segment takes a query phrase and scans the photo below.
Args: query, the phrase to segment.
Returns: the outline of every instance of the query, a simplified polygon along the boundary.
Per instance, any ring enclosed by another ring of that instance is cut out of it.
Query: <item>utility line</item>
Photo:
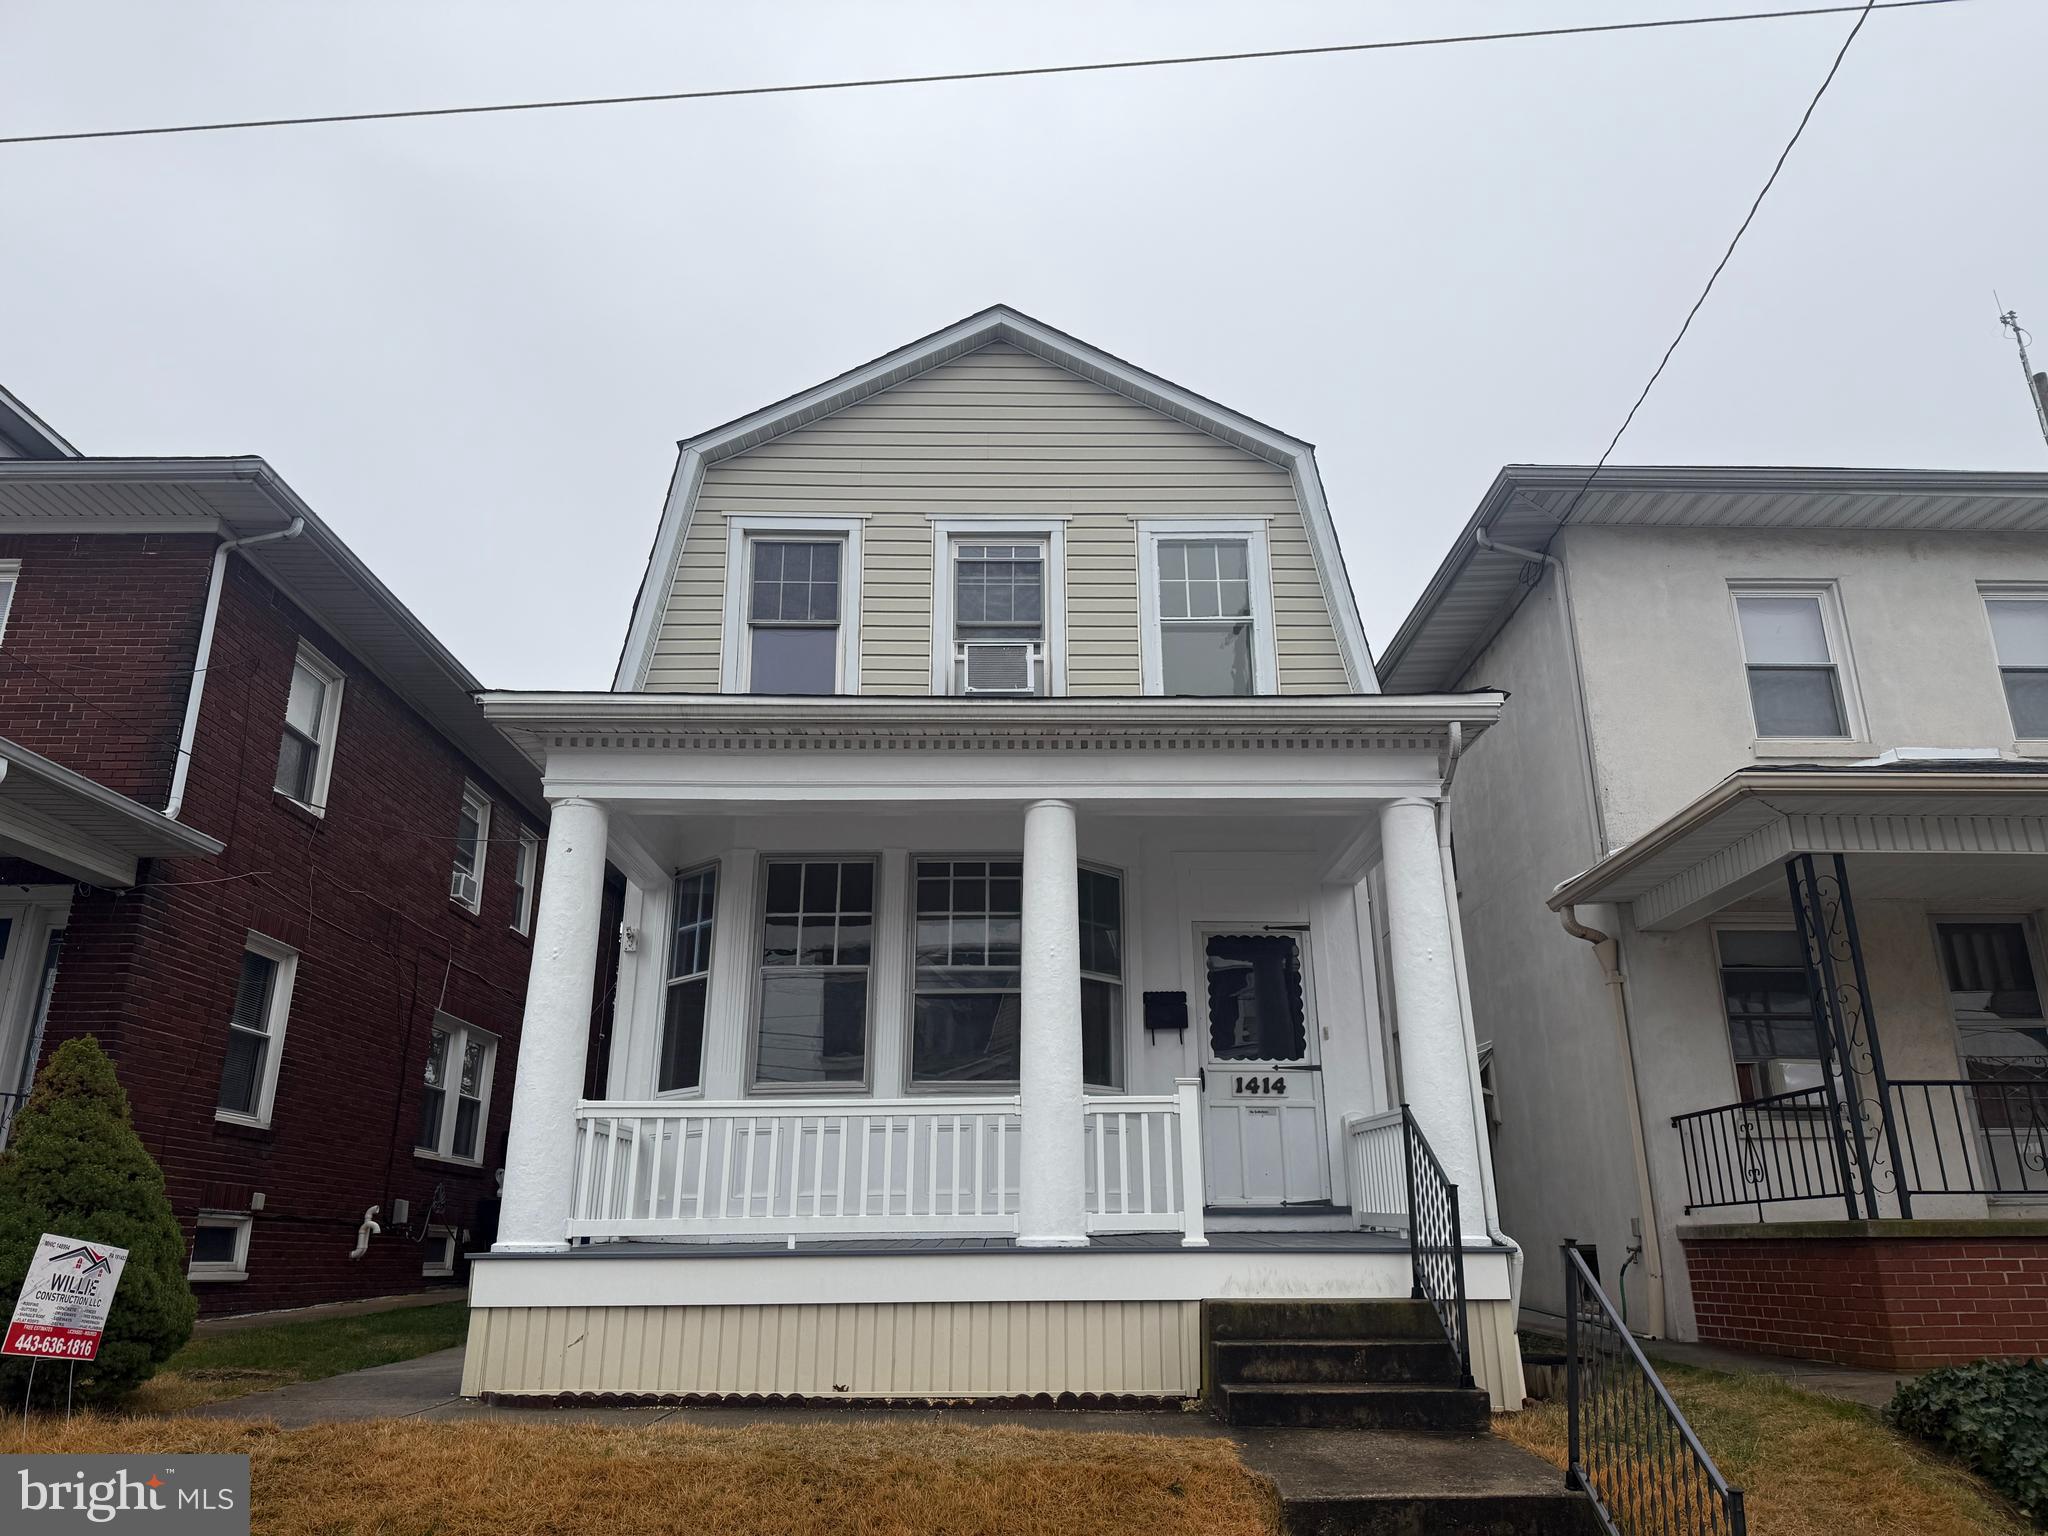
[[[1888,8],[1883,3],[1868,3],[1858,8],[1857,18],[1769,174],[1674,337],[1590,473],[1556,522],[1559,527],[1566,525],[1656,386],[1730,261],[1838,73],[1847,54],[1873,11]]]
[[[723,99],[1134,70],[1621,33],[1966,3],[1962,0],[1875,0],[1871,5],[1837,4],[1793,9],[1323,45],[980,70],[612,96],[522,101],[461,106],[202,122],[129,128],[0,136],[0,146],[205,133],[248,129],[337,124]]]

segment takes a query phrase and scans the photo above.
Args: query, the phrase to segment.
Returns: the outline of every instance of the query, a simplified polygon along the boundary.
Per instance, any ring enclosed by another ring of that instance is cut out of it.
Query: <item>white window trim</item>
[[[472,781],[464,780],[462,799],[458,807],[458,830],[461,810],[473,800],[480,806],[481,812],[478,818],[477,851],[472,873],[474,889],[472,898],[465,898],[456,894],[453,888],[455,865],[451,859],[449,899],[452,903],[472,913],[481,913],[493,807],[490,793]]]
[[[514,931],[523,936],[530,936],[535,897],[535,879],[538,869],[540,841],[538,835],[530,829],[522,827],[519,832],[516,873],[521,877],[518,882],[519,902],[512,927]]]
[[[1783,756],[1789,751],[1804,754],[1810,745],[1821,751],[1839,750],[1846,744],[1864,744],[1869,740],[1838,584],[1832,580],[1731,579],[1728,583],[1730,613],[1742,667],[1745,700],[1750,710],[1754,743],[1759,749],[1770,748],[1766,755]],[[1750,692],[1748,670],[1750,664],[1742,634],[1738,598],[1745,596],[1807,597],[1817,601],[1842,703],[1845,735],[1841,737],[1772,737],[1756,732],[1753,697]]]
[[[316,741],[317,752],[314,775],[307,800],[301,800],[281,790],[275,792],[316,815],[324,816],[331,780],[335,751],[338,741],[338,722],[345,682],[344,673],[309,643],[301,639],[297,648],[294,667],[301,664],[321,678],[325,688]]]
[[[2007,669],[1999,655],[1996,634],[1991,628],[1989,604],[1993,601],[2048,601],[2048,584],[2016,582],[1980,581],[1977,585],[1985,626],[1986,642],[1993,664],[1993,671],[1999,683],[2000,703],[2005,709],[2013,734],[2016,751],[2025,756],[2048,755],[2048,739],[2019,736],[2017,722],[2012,719],[2010,699],[2006,693],[2003,674]]]
[[[931,517],[933,566],[931,692],[937,696],[952,695],[954,663],[953,545],[963,541],[1014,541],[1043,543],[1046,549],[1043,624],[1048,697],[1061,697],[1067,693],[1066,517],[979,516]]]
[[[267,1021],[269,1040],[254,1114],[246,1114],[216,1107],[215,1120],[227,1123],[264,1128],[270,1126],[278,1077],[285,1045],[288,1020],[299,955],[297,950],[251,930],[246,935],[242,952],[253,952],[273,960],[277,967],[271,992]]]
[[[247,1213],[200,1210],[194,1228],[234,1228],[236,1233],[233,1258],[226,1264],[202,1263],[196,1260],[188,1261],[187,1279],[193,1282],[239,1282],[248,1280],[247,1263],[254,1218]]]
[[[1268,544],[1268,518],[1206,518],[1138,521],[1140,640],[1142,692],[1152,697],[1163,693],[1163,669],[1159,606],[1157,549],[1161,540],[1192,538],[1244,539],[1247,546],[1247,570],[1252,604],[1254,696],[1278,693],[1274,610]]]
[[[414,1155],[463,1167],[482,1167],[489,1144],[489,1118],[500,1039],[496,1034],[437,1010],[433,1024],[449,1036],[449,1052],[446,1060],[443,1111],[434,1147],[414,1145]],[[461,1067],[467,1045],[472,1035],[489,1047],[480,1085],[476,1155],[465,1156],[452,1152],[460,1095]]]
[[[660,930],[667,938],[657,967],[659,997],[654,1029],[653,1059],[649,1079],[654,1085],[652,1098],[685,1100],[705,1098],[705,1080],[710,1069],[713,1012],[718,1001],[718,943],[725,892],[727,860],[721,856],[677,869],[669,878],[666,888],[667,909]],[[701,973],[706,987],[706,1018],[700,1045],[697,1085],[691,1087],[664,1090],[658,1088],[670,989],[678,980],[693,979]],[[708,872],[713,876],[712,940],[704,971],[679,978],[671,975],[679,911],[675,890],[682,880]]]
[[[750,935],[752,963],[748,975],[749,994],[745,1051],[742,1066],[743,1097],[764,1099],[818,1096],[873,1097],[875,1090],[878,1033],[877,982],[879,948],[876,942],[883,903],[891,897],[883,881],[884,857],[880,851],[788,852],[777,850],[756,855],[751,917],[744,927]],[[826,1082],[787,1082],[762,1080],[759,1075],[760,1040],[769,864],[785,862],[867,862],[873,865],[870,958],[865,970],[866,1000],[863,1071],[858,1081]]]
[[[425,1232],[425,1245],[430,1251],[433,1245],[446,1242],[446,1262],[441,1262],[423,1255],[422,1278],[444,1278],[453,1276],[459,1254],[460,1236],[455,1228],[441,1225],[430,1225]]]
[[[794,539],[810,536],[843,540],[845,547],[841,578],[837,693],[847,695],[860,693],[862,535],[866,518],[795,515],[750,514],[725,516],[726,562],[721,642],[721,692],[740,695],[748,692],[749,647],[747,548],[755,535]]]
[[[4,586],[4,591],[0,591],[0,641],[4,641],[6,628],[19,582],[21,562],[18,558],[0,560],[0,586]]]

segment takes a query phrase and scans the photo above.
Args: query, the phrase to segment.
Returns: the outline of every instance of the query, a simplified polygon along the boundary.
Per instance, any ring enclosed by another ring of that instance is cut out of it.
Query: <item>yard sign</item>
[[[46,1233],[39,1239],[0,1350],[0,1354],[77,1363],[94,1359],[128,1251]]]

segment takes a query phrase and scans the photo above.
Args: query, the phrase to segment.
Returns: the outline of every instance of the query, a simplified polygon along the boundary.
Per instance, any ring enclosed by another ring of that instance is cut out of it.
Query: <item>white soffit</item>
[[[2048,474],[1834,468],[1634,467],[1606,467],[1570,513],[1572,525],[1705,529],[2048,534]],[[1502,469],[1380,660],[1381,684],[1388,692],[1429,692],[1452,688],[1509,617],[1527,590],[1521,555],[1479,550],[1474,536],[1483,530],[1494,543],[1545,552],[1592,471],[1590,466],[1510,466]]]
[[[124,887],[134,884],[139,859],[211,856],[223,852],[223,843],[9,740],[0,737],[0,850],[88,883]]]
[[[691,519],[704,468],[823,418],[992,343],[1008,343],[1233,446],[1289,470],[1349,678],[1360,692],[1378,691],[1373,664],[1315,462],[1313,446],[1184,389],[1008,307],[994,306],[831,380],[681,443],[678,461],[612,687],[630,692],[644,685],[662,610]]]

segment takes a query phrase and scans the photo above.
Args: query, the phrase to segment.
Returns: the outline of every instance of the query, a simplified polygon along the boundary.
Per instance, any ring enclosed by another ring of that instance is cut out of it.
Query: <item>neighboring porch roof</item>
[[[0,850],[76,879],[101,886],[130,887],[136,882],[139,860],[219,855],[226,845],[213,837],[183,824],[6,739],[0,737]]]
[[[1554,910],[1585,903],[1628,903],[1639,929],[1677,929],[1774,885],[1782,887],[1784,861],[1802,852],[1909,858],[2048,854],[2048,763],[1988,758],[1943,758],[1826,766],[1768,766],[1736,771],[1645,835],[1557,887],[1547,903]]]

